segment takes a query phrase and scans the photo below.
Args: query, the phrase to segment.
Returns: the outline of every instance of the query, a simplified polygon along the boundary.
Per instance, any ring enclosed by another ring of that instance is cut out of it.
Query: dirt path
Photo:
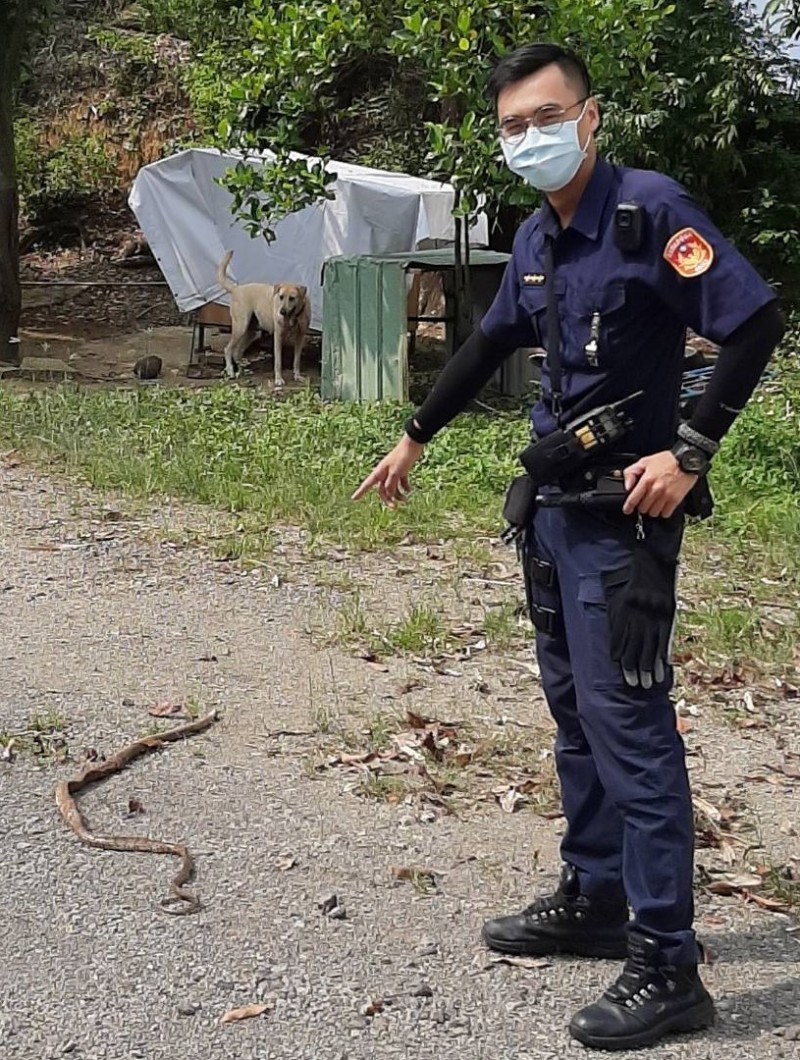
[[[377,723],[411,710],[464,725],[457,738],[536,743],[549,727],[527,652],[515,647],[505,659],[474,648],[432,669],[399,657],[378,664],[325,641],[346,603],[343,568],[369,609],[432,592],[465,623],[492,580],[452,579],[469,571],[446,551],[407,547],[390,574],[381,557],[350,559],[334,552],[310,563],[295,535],[265,567],[248,572],[185,543],[223,530],[205,513],[173,506],[145,513],[16,467],[0,470],[0,732],[31,732],[33,722],[62,732],[67,749],[45,731],[38,747],[0,761],[0,884],[4,915],[0,995],[0,1053],[11,1060],[72,1056],[87,1060],[343,1057],[554,1060],[572,1049],[564,1029],[572,1010],[592,999],[614,973],[613,964],[559,961],[532,969],[492,965],[478,940],[482,918],[521,904],[555,877],[560,820],[536,815],[530,805],[508,814],[490,797],[455,800],[452,815],[433,797],[364,798],[364,772],[322,767],[333,757],[392,745]],[[786,919],[727,898],[705,895],[699,903],[699,930],[720,956],[705,976],[721,1007],[717,1029],[690,1041],[670,1041],[649,1053],[660,1060],[796,1057],[800,1048],[800,939]],[[207,735],[138,763],[82,800],[94,828],[186,840],[195,853],[203,912],[192,918],[166,918],[154,911],[173,866],[169,859],[90,851],[80,846],[56,816],[52,794],[55,777],[74,770],[87,748],[107,753],[149,728],[153,703],[189,701],[222,710],[223,720]],[[712,803],[748,796],[736,815],[758,821],[763,848],[752,857],[797,858],[798,781],[744,781],[762,762],[783,763],[781,740],[795,740],[794,727],[733,731],[702,707],[688,736],[695,784]],[[475,773],[475,791],[483,794],[506,782],[498,755]],[[253,1002],[268,1004],[265,1015],[227,1027],[218,1023],[225,1010]],[[322,915],[318,904],[335,893],[347,912],[342,920]],[[392,867],[432,869],[436,878],[396,879]],[[719,869],[719,852],[700,850],[699,863]],[[129,815],[130,799],[138,800],[146,812]]]

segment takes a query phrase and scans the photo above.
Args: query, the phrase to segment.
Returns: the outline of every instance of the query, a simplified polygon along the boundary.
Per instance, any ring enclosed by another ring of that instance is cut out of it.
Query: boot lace
[[[585,917],[585,912],[581,905],[581,896],[568,896],[560,888],[552,895],[541,897],[536,900],[523,911],[523,915],[540,921],[554,921],[566,918],[581,920]]]
[[[670,966],[653,967],[646,953],[631,952],[626,961],[618,978],[606,992],[605,996],[611,1001],[631,1009],[640,1007],[665,992],[672,993],[676,985],[673,975],[674,969]]]

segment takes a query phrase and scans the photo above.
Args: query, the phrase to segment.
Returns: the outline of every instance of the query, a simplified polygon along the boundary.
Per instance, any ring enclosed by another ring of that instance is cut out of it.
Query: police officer
[[[617,512],[559,503],[574,485],[553,466],[553,482],[537,482],[540,498],[524,536],[524,565],[544,692],[557,725],[556,756],[567,828],[560,848],[564,864],[558,889],[522,911],[484,924],[484,940],[495,950],[519,954],[557,954],[626,959],[621,974],[599,1000],[575,1014],[568,1029],[582,1043],[601,1049],[643,1048],[673,1031],[699,1030],[713,1022],[713,1003],[697,973],[698,947],[693,930],[693,812],[682,741],[675,724],[669,646],[675,610],[675,580],[686,498],[707,470],[721,439],[749,398],[784,328],[773,292],[677,183],[659,173],[614,166],[597,156],[594,139],[601,119],[585,65],[577,55],[554,44],[533,44],[504,57],[492,74],[488,88],[498,113],[500,144],[509,168],[544,194],[542,207],[520,227],[498,296],[474,333],[448,363],[428,397],[406,426],[405,436],[354,492],[356,500],[374,487],[390,508],[408,495],[410,470],[431,438],[479,392],[505,358],[521,346],[547,349],[541,399],[532,411],[533,437],[540,450],[581,412],[627,398],[632,426],[579,471],[582,481],[615,474],[625,484]],[[686,326],[721,346],[713,377],[687,423],[678,420]]]

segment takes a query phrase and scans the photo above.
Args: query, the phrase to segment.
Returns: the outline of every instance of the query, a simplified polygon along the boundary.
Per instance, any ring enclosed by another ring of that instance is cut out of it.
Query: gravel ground
[[[117,517],[102,498],[15,466],[0,470],[0,640],[3,652],[0,731],[26,730],[34,714],[62,714],[71,758],[65,765],[27,752],[0,764],[0,886],[5,924],[0,971],[0,1055],[18,1060],[73,1056],[88,1060],[373,1058],[553,1060],[581,1050],[565,1033],[570,1013],[593,999],[616,972],[614,963],[559,960],[532,969],[491,964],[478,939],[483,918],[515,907],[555,879],[560,822],[484,804],[455,817],[356,797],[348,775],[313,772],[308,762],[326,741],[316,729],[322,714],[374,714],[386,705],[410,664],[397,659],[384,670],[311,638],[303,631],[328,598],[310,564],[245,572],[196,548],[175,547],[182,531],[203,515],[174,506]],[[689,1039],[672,1039],[648,1052],[657,1060],[800,1057],[800,938],[786,919],[727,898],[703,897],[699,901],[698,929],[720,956],[704,975],[720,1006],[716,1029]],[[150,705],[193,696],[202,708],[219,707],[223,719],[207,733],[131,766],[80,799],[94,829],[186,840],[195,854],[203,910],[196,916],[170,919],[154,910],[175,865],[164,857],[94,851],[81,846],[57,816],[52,793],[56,777],[73,773],[84,747],[110,753],[148,729]],[[689,739],[706,748],[691,761],[707,783],[745,786],[743,777],[778,748],[772,730],[740,735],[701,714]],[[429,713],[511,711],[512,678],[503,676],[498,662],[489,682],[498,703],[476,692],[468,667],[416,693]],[[797,857],[798,786],[752,785],[763,848]],[[435,868],[440,886],[432,896],[392,877],[394,865]],[[540,698],[519,686],[513,713],[545,721]],[[260,1017],[221,1026],[226,1010],[258,1001],[269,1007]],[[319,904],[334,893],[347,910],[343,920],[322,915]],[[379,559],[364,559],[363,578],[374,581]],[[139,799],[146,813],[129,816],[130,798]]]

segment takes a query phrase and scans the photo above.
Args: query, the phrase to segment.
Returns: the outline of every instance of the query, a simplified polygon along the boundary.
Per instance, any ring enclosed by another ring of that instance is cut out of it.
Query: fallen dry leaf
[[[707,800],[699,796],[693,796],[693,804],[696,811],[709,820],[716,824],[720,823],[721,819],[721,815],[719,809]]]
[[[287,871],[294,867],[297,863],[297,858],[294,856],[289,856],[278,862],[278,869],[283,872]]]
[[[176,703],[172,703],[168,701],[161,701],[148,710],[149,715],[155,717],[162,717],[185,716],[185,708],[183,704]]]
[[[764,768],[768,769],[785,777],[794,780],[800,780],[800,772],[794,771],[788,768],[787,764],[785,762],[780,765],[773,765],[769,763],[763,763]]]
[[[768,911],[776,912],[784,914],[788,914],[792,911],[785,903],[756,894],[748,890],[744,890],[740,893],[745,902],[754,904]]]
[[[503,811],[510,814],[514,812],[520,803],[524,801],[524,797],[516,788],[512,786],[497,797],[500,806]]]
[[[498,964],[505,964],[530,969],[539,969],[549,967],[553,964],[548,958],[540,957],[530,957],[507,955],[492,955],[489,963],[486,967],[491,967]]]
[[[722,896],[730,896],[738,892],[748,889],[755,889],[763,886],[763,881],[760,876],[749,874],[727,875],[710,883],[705,889],[711,893]]]
[[[227,1024],[263,1015],[267,1011],[269,1006],[263,1003],[251,1003],[242,1007],[227,1011],[220,1019],[220,1024]]]
[[[403,866],[392,866],[389,871],[394,879],[400,881],[409,881],[418,886],[434,889],[436,888],[436,873],[432,870],[420,868]]]
[[[374,999],[362,1008],[362,1014],[367,1017],[371,1017],[383,1011],[385,1004],[381,999]]]
[[[130,797],[128,803],[128,813],[132,815],[135,814],[144,814],[146,811],[141,801],[135,797]]]
[[[406,710],[406,719],[413,729],[424,729],[431,725],[435,725],[435,720],[422,715],[421,715],[411,710]]]
[[[402,683],[398,688],[398,695],[404,695],[413,691],[424,687],[424,682],[413,678]]]

